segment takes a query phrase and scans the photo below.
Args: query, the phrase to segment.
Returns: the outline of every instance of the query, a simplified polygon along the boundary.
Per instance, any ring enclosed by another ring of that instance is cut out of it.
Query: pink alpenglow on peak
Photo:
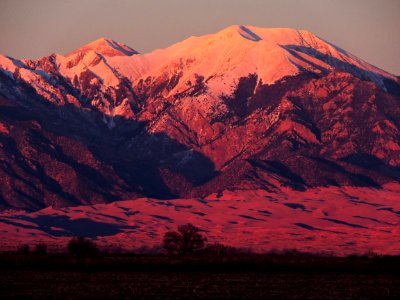
[[[122,43],[117,42],[107,38],[101,38],[88,44],[66,55],[68,57],[79,53],[83,53],[85,54],[90,51],[94,51],[99,54],[110,57],[119,56],[131,56],[138,53],[137,51]]]

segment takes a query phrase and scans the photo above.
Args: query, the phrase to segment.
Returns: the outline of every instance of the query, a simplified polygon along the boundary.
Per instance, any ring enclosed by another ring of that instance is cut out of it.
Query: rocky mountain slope
[[[141,55],[128,46],[106,39],[100,39],[65,56],[54,54],[38,60],[21,60],[0,56],[0,208],[21,208],[35,210],[49,205],[58,206],[109,202],[146,196],[165,199],[177,197],[200,197],[230,189],[262,189],[276,193],[284,185],[301,191],[320,186],[367,186],[379,188],[385,183],[400,180],[400,85],[397,77],[373,66],[306,31],[289,29],[266,29],[247,26],[231,26],[217,33],[199,37],[192,37],[168,48]]]

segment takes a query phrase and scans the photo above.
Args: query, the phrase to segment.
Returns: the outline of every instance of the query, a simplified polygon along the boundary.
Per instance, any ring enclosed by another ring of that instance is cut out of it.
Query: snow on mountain
[[[178,85],[169,93],[176,93],[188,88],[186,83],[195,74],[204,77],[211,93],[215,95],[230,94],[237,83],[238,78],[244,77],[255,72],[264,84],[271,84],[286,76],[293,76],[305,71],[320,73],[331,71],[335,69],[347,71],[354,75],[367,78],[381,85],[383,78],[395,79],[395,76],[381,70],[326,42],[307,31],[284,28],[259,28],[251,26],[234,25],[216,33],[199,37],[192,37],[165,49],[157,50],[147,54],[130,57],[115,57],[108,60],[111,65],[134,82],[140,78],[157,77],[164,73],[171,75],[181,72],[183,73]]]
[[[72,57],[78,54],[83,55],[91,51],[95,52],[102,55],[111,57],[116,56],[131,56],[138,53],[137,51],[124,44],[116,42],[110,39],[105,38],[101,38],[77,49],[70,53],[65,56]]]
[[[61,95],[45,93],[41,90],[53,89],[45,76],[62,75],[85,95],[89,84],[96,89],[96,95],[90,95],[92,105],[101,111],[112,116],[116,113],[131,116],[135,114],[135,109],[118,107],[124,100],[133,101],[132,95],[118,100],[117,90],[124,84],[124,90],[130,89],[129,94],[141,92],[137,89],[154,89],[165,98],[187,93],[196,86],[203,85],[203,90],[213,101],[208,106],[223,107],[218,98],[223,95],[231,96],[239,82],[239,78],[246,77],[250,74],[257,74],[257,83],[254,88],[262,84],[272,84],[283,78],[309,72],[317,74],[326,74],[335,70],[346,71],[359,78],[372,81],[385,89],[384,79],[398,81],[395,76],[370,65],[357,57],[326,42],[307,31],[284,28],[259,28],[251,26],[233,25],[216,33],[198,37],[191,37],[177,44],[142,55],[126,45],[104,38],[99,39],[80,48],[64,56],[57,54],[34,61],[30,60],[14,61],[4,57],[0,61],[2,69],[14,72],[16,68],[20,69],[21,78],[36,87],[36,90],[50,100],[60,102],[82,102],[73,95],[69,95],[69,99],[59,99]]]
[[[121,82],[117,72],[107,63],[107,58],[112,57],[118,57],[122,56],[129,57],[139,53],[125,45],[106,38],[101,38],[82,47],[63,57],[57,56],[57,62],[59,65],[59,70],[61,74],[73,80],[75,75],[78,75],[87,70],[92,72],[100,79],[102,84],[106,87],[112,86],[115,87]]]
[[[16,68],[20,66],[17,61],[9,57],[2,55],[0,55],[0,65],[3,72],[8,72],[8,73],[10,76],[15,72]]]

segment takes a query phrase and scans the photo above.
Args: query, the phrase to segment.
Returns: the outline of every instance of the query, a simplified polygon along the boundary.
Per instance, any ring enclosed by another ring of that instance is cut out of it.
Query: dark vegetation
[[[177,231],[166,232],[163,242],[165,253],[149,254],[122,253],[101,251],[93,240],[83,237],[72,238],[65,253],[48,253],[45,244],[40,243],[33,247],[22,245],[17,252],[0,252],[0,299],[6,299],[63,299],[67,298],[82,299],[265,299],[400,299],[400,257],[382,256],[371,253],[360,256],[339,257],[301,253],[296,251],[256,254],[247,250],[233,248],[217,243],[207,245],[201,230],[190,224],[179,226]]]
[[[38,243],[40,244],[36,244],[35,249],[35,253],[39,255],[46,255],[47,253],[47,245],[43,243]]]
[[[253,253],[243,250],[228,247],[218,244],[208,246],[194,254],[184,255],[150,254],[122,253],[112,253],[96,252],[92,255],[86,255],[67,253],[48,253],[44,255],[38,255],[34,252],[23,253],[19,252],[0,252],[0,270],[7,270],[67,271],[91,271],[96,272],[100,271],[133,272],[152,271],[173,272],[259,272],[299,272],[303,273],[324,272],[383,274],[395,274],[400,276],[400,256],[382,256],[374,254],[370,254],[341,257],[303,253],[295,251],[262,253]]]
[[[145,253],[124,252],[117,248],[100,249],[93,239],[85,237],[73,237],[69,242],[64,253],[48,253],[46,244],[40,242],[32,247],[28,245],[22,245],[14,252],[0,252],[0,269],[64,270],[119,271],[182,271],[201,272],[205,271],[236,272],[268,272],[283,271],[316,272],[322,271],[331,272],[392,273],[400,275],[400,256],[383,256],[372,252],[361,255],[342,257],[325,254],[316,254],[304,253],[293,250],[282,252],[255,253],[248,249],[241,249],[228,246],[218,243],[206,244],[206,238],[200,229],[191,224],[179,225],[176,231],[169,231],[165,233],[163,241],[163,251],[159,249],[152,254],[151,250]]]
[[[68,253],[72,255],[79,256],[79,257],[84,256],[90,257],[91,256],[97,255],[99,250],[98,249],[97,245],[90,239],[83,237],[73,237],[68,244]]]
[[[199,229],[191,224],[187,224],[178,226],[178,230],[165,233],[163,242],[163,246],[166,251],[170,254],[178,254],[182,255],[191,254],[199,251],[204,248],[205,244],[206,238],[202,236]]]

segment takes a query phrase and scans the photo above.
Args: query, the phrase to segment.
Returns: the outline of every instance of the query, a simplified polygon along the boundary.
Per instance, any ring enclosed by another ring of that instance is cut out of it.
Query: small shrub
[[[238,251],[232,247],[223,245],[223,244],[216,242],[213,244],[208,244],[204,250],[204,253],[209,256],[214,257],[223,257],[228,255],[235,254],[235,250]]]
[[[96,255],[98,252],[98,248],[95,242],[88,238],[82,237],[73,237],[68,244],[68,252],[73,255],[80,256],[89,256]]]
[[[25,244],[26,245],[22,245],[17,248],[17,253],[20,254],[29,254],[30,250],[30,249],[29,245]]]
[[[48,254],[47,253],[47,245],[43,243],[38,243],[40,244],[36,244],[35,249],[35,254],[42,255]]]

